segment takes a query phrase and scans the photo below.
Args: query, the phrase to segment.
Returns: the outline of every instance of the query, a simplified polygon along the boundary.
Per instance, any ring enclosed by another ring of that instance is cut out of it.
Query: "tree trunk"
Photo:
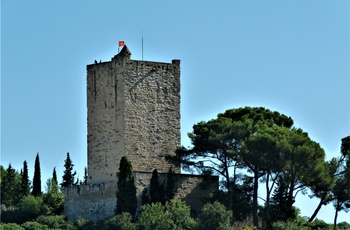
[[[227,160],[227,155],[225,152],[225,171],[227,184],[228,194],[228,204],[229,210],[232,210],[232,190],[230,181],[228,165]]]
[[[320,201],[316,209],[308,221],[308,223],[310,223],[314,220],[318,213],[324,203],[325,199],[327,195],[326,191],[322,196]]]
[[[258,196],[258,172],[256,171],[254,171],[254,184],[253,201],[253,223],[256,228],[258,228],[258,204],[257,200]]]
[[[268,227],[269,226],[271,225],[270,203],[270,194],[271,192],[269,188],[269,179],[270,174],[268,173],[267,172],[266,181],[266,196],[265,213],[265,219]]]
[[[336,230],[337,223],[338,209],[339,208],[336,208],[335,217],[334,218],[334,222],[333,229]]]

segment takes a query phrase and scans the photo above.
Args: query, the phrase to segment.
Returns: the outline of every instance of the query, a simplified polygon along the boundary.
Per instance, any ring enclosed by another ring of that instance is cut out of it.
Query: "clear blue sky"
[[[66,152],[70,152],[76,170],[82,179],[87,155],[86,132],[86,65],[98,60],[108,61],[118,52],[118,40],[124,40],[133,54],[132,59],[142,59],[141,39],[143,30],[145,60],[169,62],[173,59],[181,59],[181,139],[184,146],[190,145],[187,133],[192,131],[192,125],[200,121],[215,118],[217,114],[228,109],[246,106],[261,106],[278,111],[292,117],[296,126],[304,130],[325,149],[328,159],[339,156],[341,138],[350,135],[349,10],[349,0],[325,1],[321,0],[265,1],[256,0],[248,1],[123,1],[22,1],[1,1],[1,164],[6,167],[10,163],[19,171],[23,161],[27,160],[32,178],[35,156],[38,151],[40,156],[43,183],[52,175],[53,166],[61,179]],[[317,199],[297,197],[297,206],[301,208],[303,215],[310,216],[317,205]],[[331,223],[334,215],[333,207],[322,208],[318,217]],[[338,220],[350,222],[350,215],[342,212]]]

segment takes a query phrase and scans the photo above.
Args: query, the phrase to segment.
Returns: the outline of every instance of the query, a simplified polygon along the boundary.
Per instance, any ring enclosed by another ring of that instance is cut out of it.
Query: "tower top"
[[[126,45],[124,45],[124,46],[120,52],[116,55],[114,56],[117,57],[125,57],[129,59],[130,59],[131,54],[132,54]]]

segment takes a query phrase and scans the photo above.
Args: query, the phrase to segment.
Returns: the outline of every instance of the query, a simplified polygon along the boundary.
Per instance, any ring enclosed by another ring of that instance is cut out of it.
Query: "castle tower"
[[[165,161],[165,155],[174,153],[176,147],[180,145],[180,60],[174,60],[170,63],[130,60],[131,53],[125,45],[120,53],[113,57],[111,61],[87,65],[87,97],[88,119],[88,167],[89,183],[98,183],[115,180],[119,167],[119,163],[122,156],[127,156],[133,166],[134,171],[151,172],[156,169],[161,173],[166,173],[171,168],[177,172],[181,170]]]

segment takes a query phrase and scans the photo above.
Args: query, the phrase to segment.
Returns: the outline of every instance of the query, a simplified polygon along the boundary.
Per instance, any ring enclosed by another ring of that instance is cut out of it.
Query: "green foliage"
[[[171,217],[170,213],[165,211],[165,207],[160,203],[153,203],[149,205],[143,205],[142,208],[142,212],[140,216],[138,221],[139,227],[142,230],[162,230],[175,229],[176,226],[174,222]]]
[[[333,226],[329,224],[322,220],[315,219],[313,222],[307,224],[308,229],[313,230],[329,230],[333,229]]]
[[[64,204],[63,193],[61,192],[59,192],[58,185],[54,179],[54,178],[51,179],[49,178],[46,183],[46,189],[47,191],[43,196],[44,203],[50,208],[50,212],[53,214],[54,214],[58,215],[62,213],[64,208]]]
[[[24,228],[17,224],[13,223],[1,223],[0,228],[2,230],[25,230]]]
[[[177,229],[192,229],[196,226],[196,222],[195,220],[191,218],[191,211],[190,207],[186,205],[186,203],[181,201],[177,199],[173,199],[166,203],[166,212],[168,212],[171,214],[171,218],[175,224]]]
[[[42,193],[41,190],[41,172],[40,165],[39,154],[37,153],[35,161],[34,170],[33,184],[32,195],[37,196],[38,196]]]
[[[138,220],[138,225],[140,229],[145,230],[151,230],[155,229],[159,230],[164,229],[173,229],[177,230],[184,229],[182,230],[189,229],[194,229],[196,225],[196,221],[190,217],[190,208],[184,202],[174,199],[170,200],[172,201],[167,202],[165,206],[160,203],[154,203],[142,206],[142,212]]]
[[[5,211],[1,213],[1,218],[2,222],[7,223],[14,223],[21,224],[27,221],[31,221],[41,215],[47,214],[49,213],[49,209],[43,202],[43,200],[41,196],[37,196],[29,195],[27,196],[22,198],[20,202],[18,203],[17,208],[18,209]]]
[[[75,181],[75,178],[76,172],[73,173],[73,168],[74,164],[73,164],[69,154],[69,152],[67,152],[66,161],[65,159],[64,169],[65,167],[64,173],[62,177],[62,181],[61,186],[63,187],[67,187],[73,185]]]
[[[78,218],[75,224],[75,226],[76,226],[78,230],[91,230],[95,229],[94,222],[92,221],[87,220],[83,218]]]
[[[57,186],[58,184],[57,175],[55,167],[54,167],[53,171],[53,175],[52,178],[53,182],[55,182]]]
[[[118,181],[117,185],[118,185],[117,197],[117,201],[116,212],[118,214],[125,212],[129,212],[132,216],[134,216],[136,211],[137,205],[136,191],[136,187],[134,183],[134,176],[132,166],[130,161],[125,156],[121,158],[119,169]]]
[[[88,182],[87,183],[88,179],[88,174],[87,167],[85,167],[84,170],[84,175],[82,184],[86,185]]]
[[[39,223],[47,226],[51,229],[73,229],[74,227],[75,226],[71,223],[65,220],[65,217],[61,215],[55,215],[51,216],[43,215],[41,216],[40,216],[35,220]]]
[[[49,230],[49,227],[45,225],[41,224],[37,222],[29,221],[28,221],[24,223],[20,226],[22,227],[26,230],[39,230],[37,229],[44,230]]]
[[[306,230],[309,228],[301,226],[296,223],[297,222],[291,221],[285,221],[287,222],[282,221],[279,221],[272,223],[272,230]]]
[[[175,172],[171,169],[169,169],[167,176],[167,182],[165,190],[165,197],[166,201],[169,201],[174,198],[175,194],[175,180],[174,175],[175,177]]]
[[[30,182],[28,172],[28,168],[27,163],[25,160],[23,163],[23,172],[21,178],[21,190],[22,194],[20,195],[24,196],[27,196],[30,192]]]
[[[165,190],[163,185],[159,183],[158,174],[157,169],[153,170],[151,179],[150,184],[150,197],[151,203],[155,203],[160,202],[164,205],[165,205],[166,199],[165,194]]]
[[[109,230],[109,229],[118,230],[136,230],[137,228],[136,224],[133,223],[132,220],[133,219],[129,212],[124,212],[116,216],[114,216],[105,220],[103,224],[104,229]]]
[[[2,173],[1,178],[2,176],[1,185],[1,201],[3,205],[4,203],[7,207],[11,206],[16,205],[21,198],[21,177],[19,173],[9,164],[8,168],[4,171]]]
[[[227,230],[232,229],[232,224],[231,226],[232,218],[232,212],[227,210],[224,205],[218,202],[213,202],[215,203],[209,203],[205,204],[203,208],[201,213],[198,218],[198,230],[205,230],[209,229],[214,230]]]
[[[350,224],[346,222],[341,222],[337,224],[338,229],[341,230],[350,229]]]

